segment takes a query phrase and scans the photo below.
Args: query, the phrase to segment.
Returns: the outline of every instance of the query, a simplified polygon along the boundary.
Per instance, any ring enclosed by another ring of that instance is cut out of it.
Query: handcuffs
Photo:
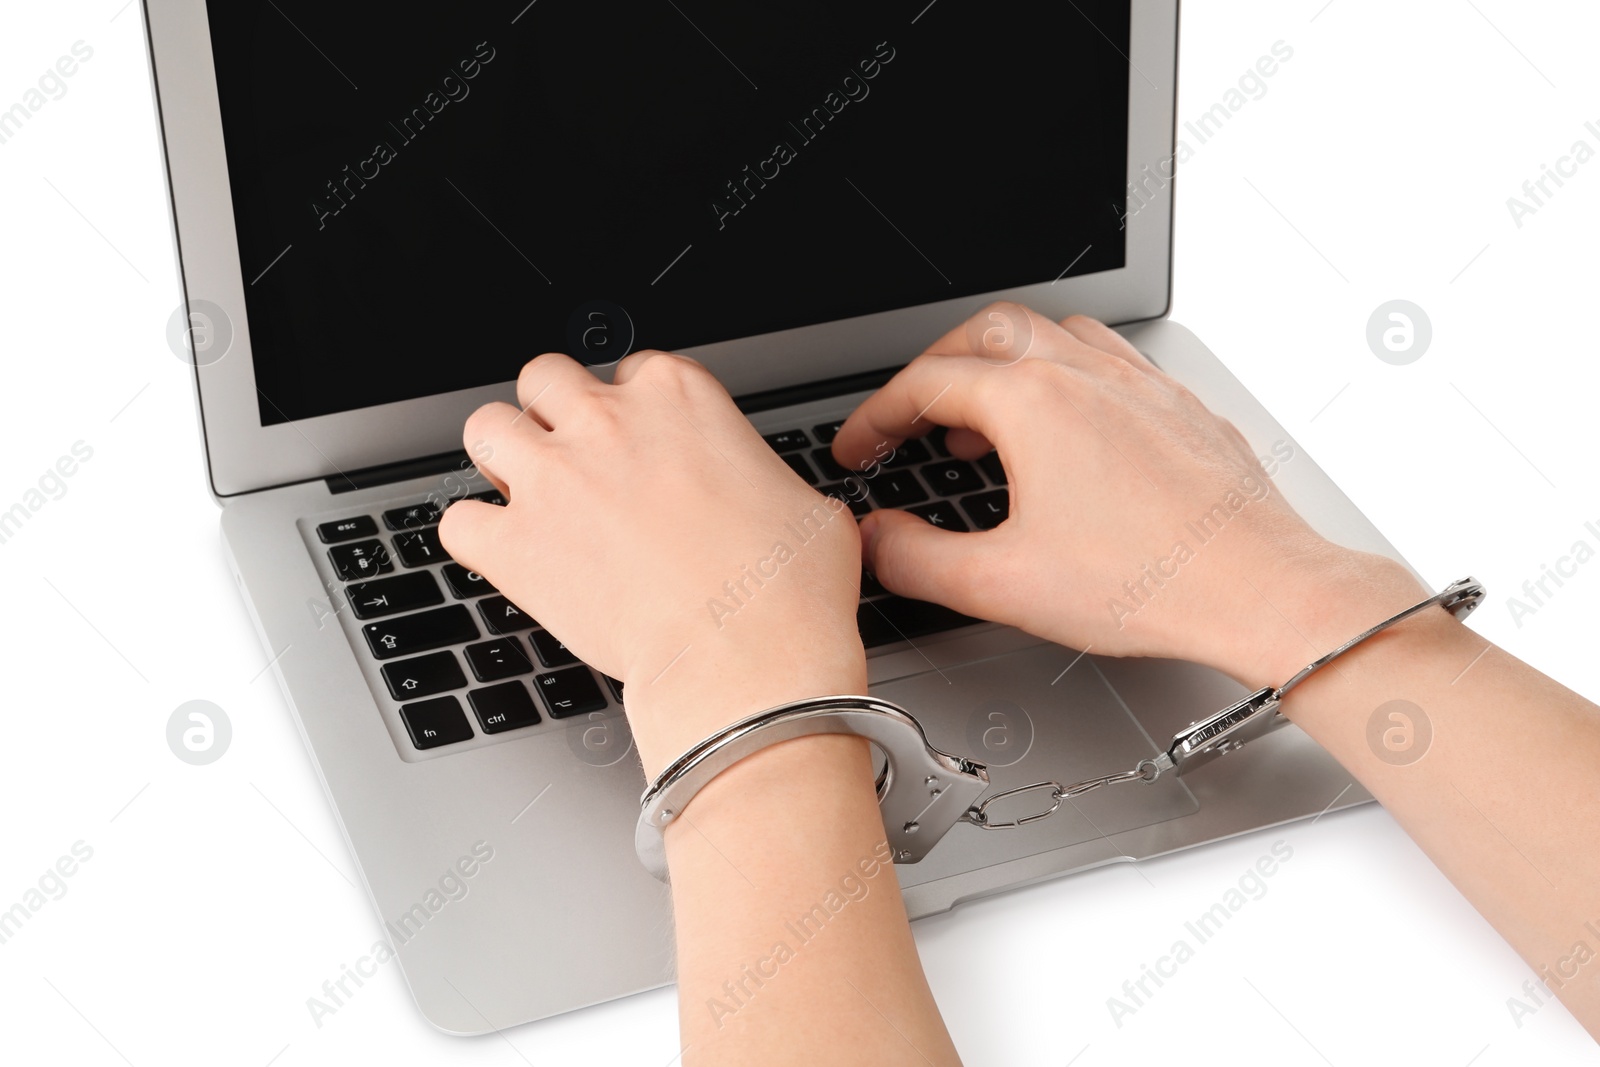
[[[958,821],[987,830],[1018,828],[1054,815],[1063,801],[1104,786],[1134,781],[1153,782],[1170,770],[1179,777],[1289,723],[1278,709],[1284,697],[1313,673],[1380,632],[1436,604],[1463,620],[1485,598],[1485,586],[1469,576],[1374,626],[1306,666],[1281,686],[1262,688],[1234,704],[1178,731],[1165,751],[1137,762],[1135,768],[1069,784],[1045,781],[1001,791],[978,801],[990,785],[986,765],[932,747],[918,721],[899,705],[867,696],[819,697],[784,704],[737,721],[693,746],[659,774],[642,795],[634,843],[641,862],[660,880],[668,880],[663,833],[699,790],[726,768],[768,745],[810,734],[843,734],[867,738],[883,753],[887,764],[875,783],[888,843],[895,863],[921,861]],[[1043,789],[1051,790],[1047,809],[1006,821],[991,821],[987,810],[997,801]]]

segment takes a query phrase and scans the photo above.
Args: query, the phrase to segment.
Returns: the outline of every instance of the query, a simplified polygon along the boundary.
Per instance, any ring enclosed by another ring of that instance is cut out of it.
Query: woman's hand
[[[728,721],[793,698],[863,691],[866,663],[856,627],[860,547],[849,509],[809,488],[768,447],[713,377],[692,359],[646,350],[621,361],[611,386],[563,354],[545,354],[527,364],[518,380],[518,407],[493,403],[478,410],[465,425],[464,442],[486,475],[507,493],[506,508],[468,500],[449,507],[441,524],[441,538],[453,557],[479,572],[588,664],[626,683],[626,709],[649,774]]]
[[[1341,639],[1424,595],[1414,577],[1392,561],[1340,548],[1321,538],[1286,504],[1242,435],[1105,325],[1079,316],[1057,324],[1015,304],[991,306],[942,338],[853,413],[835,438],[834,455],[844,467],[857,467],[882,448],[946,425],[951,453],[972,460],[997,447],[1010,481],[1010,518],[991,531],[968,534],[939,529],[903,511],[876,511],[861,523],[865,562],[888,589],[906,596],[938,602],[974,616],[1005,622],[1067,646],[1110,654],[1185,658],[1217,667],[1254,686],[1283,680],[1321,651],[1306,635],[1347,626],[1346,616],[1365,619]]]
[[[865,658],[856,627],[860,544],[849,508],[812,490],[769,448],[710,374],[690,359],[644,351],[619,363],[615,385],[606,385],[565,355],[543,355],[528,364],[517,382],[520,405],[488,404],[469,419],[463,440],[483,470],[508,496],[506,508],[466,500],[447,509],[441,537],[453,557],[480,572],[589,664],[625,681],[625,708],[648,776],[719,726],[792,698],[864,692]],[[928,1062],[959,1062],[922,975],[891,866],[875,864],[879,888],[862,894],[753,1006],[742,1000],[735,1022],[707,1009],[726,998],[726,982],[770,954],[785,924],[885,847],[867,744],[860,738],[832,735],[799,738],[766,748],[716,776],[665,831],[676,918],[682,1040],[703,1063],[902,1060],[909,1040]],[[811,1020],[819,1010],[831,1021],[820,1035]],[[848,991],[872,989],[870,1002]]]

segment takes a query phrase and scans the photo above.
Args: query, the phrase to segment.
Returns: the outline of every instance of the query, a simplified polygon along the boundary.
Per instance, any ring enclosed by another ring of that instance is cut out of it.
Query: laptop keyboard
[[[362,653],[378,663],[384,689],[375,695],[394,702],[414,749],[425,751],[557,720],[603,711],[610,705],[606,690],[621,703],[622,684],[594,672],[480,575],[451,560],[438,537],[439,505],[424,502],[322,522],[315,528],[353,616],[361,622]],[[902,508],[941,528],[959,531],[992,529],[1008,516],[1007,478],[994,452],[973,463],[950,457],[940,429],[924,439],[906,442],[867,475],[838,466],[829,449],[840,421],[766,434],[764,439],[804,481],[847,504],[858,518],[876,507]],[[955,629],[980,621],[938,605],[894,596],[863,570],[857,620],[864,646],[871,649]],[[504,505],[500,493],[489,491],[470,498]]]

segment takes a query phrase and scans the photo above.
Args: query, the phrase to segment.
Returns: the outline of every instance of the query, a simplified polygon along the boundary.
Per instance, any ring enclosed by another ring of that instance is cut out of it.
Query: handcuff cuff
[[[990,785],[986,764],[944,752],[932,746],[918,720],[899,705],[868,696],[819,697],[784,704],[737,721],[696,744],[659,774],[642,795],[634,842],[640,860],[659,880],[668,880],[663,831],[706,784],[731,765],[774,743],[812,734],[839,734],[865,737],[883,753],[886,763],[875,784],[892,859],[897,863],[918,863],[957,823],[965,822],[986,830],[1018,828],[1054,815],[1062,802],[1104,786],[1136,781],[1152,783],[1170,770],[1178,778],[1288,724],[1278,708],[1286,695],[1312,674],[1380,632],[1437,604],[1462,620],[1474,610],[1487,594],[1484,585],[1469,576],[1374,626],[1307,665],[1281,686],[1263,688],[1235,703],[1178,731],[1165,751],[1139,761],[1134,768],[1072,783],[1043,781],[998,792],[978,801]],[[998,801],[1048,788],[1049,807],[1008,821],[992,821],[988,809]]]

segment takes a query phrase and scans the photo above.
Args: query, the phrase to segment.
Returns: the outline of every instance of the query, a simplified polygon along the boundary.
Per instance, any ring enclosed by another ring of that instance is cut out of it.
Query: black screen
[[[571,351],[592,308],[607,312],[593,337],[613,359],[631,321],[634,347],[681,348],[1124,266],[1129,4],[1104,0],[1026,3],[661,0],[631,4],[562,0],[445,4],[212,1],[209,16],[263,425],[508,380],[539,351]]]

